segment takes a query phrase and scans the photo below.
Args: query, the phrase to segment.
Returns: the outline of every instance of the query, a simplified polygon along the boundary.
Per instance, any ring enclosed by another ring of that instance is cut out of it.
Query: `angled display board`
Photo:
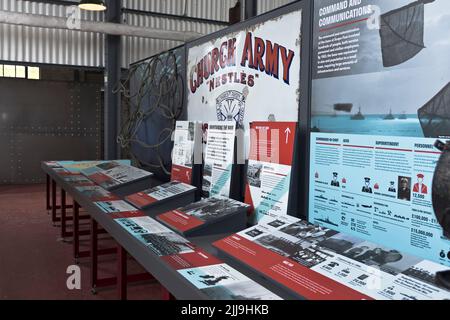
[[[195,199],[195,195],[196,187],[177,181],[172,181],[131,195],[125,197],[125,200],[134,206],[149,213],[152,212],[159,212],[159,213],[192,203]]]
[[[119,198],[115,195],[99,186],[95,185],[92,185],[88,186],[79,186],[74,188],[92,201],[104,201],[119,200]]]
[[[290,193],[291,176],[294,148],[297,126],[297,122],[252,122],[250,125],[250,151],[247,172],[245,191],[245,202],[252,206],[252,221],[257,222],[265,215],[269,213],[282,214],[288,214],[288,205]]]
[[[450,240],[445,238],[434,214],[431,191],[436,164],[442,152],[434,147],[437,137],[445,142],[450,136],[450,43],[446,40],[450,31],[447,23],[450,12],[449,1],[375,0],[347,1],[314,0],[314,18],[311,111],[309,221],[315,223],[450,266]]]
[[[198,147],[201,154],[202,136],[202,126],[200,122],[178,121],[176,123],[174,135],[174,146],[172,152],[172,161],[171,180],[183,182],[187,184],[193,183],[194,155]]]
[[[227,121],[221,122],[215,121],[208,123],[206,145],[206,149],[204,157],[203,177],[202,186],[202,193],[204,197],[208,197],[218,195],[230,197],[231,186],[232,182],[232,176],[235,160],[236,121]]]
[[[190,204],[184,207],[161,214],[156,218],[161,222],[182,235],[189,236],[201,236],[213,234],[218,234],[245,229],[247,220],[246,213],[248,205],[235,200],[219,196],[207,198],[195,203]]]
[[[258,225],[213,243],[215,247],[228,256],[235,258],[262,275],[271,279],[277,284],[287,288],[299,296],[309,299],[331,300],[449,300],[450,293],[446,288],[436,285],[435,274],[448,268],[433,262],[386,247],[319,226],[288,216],[266,215]]]
[[[92,181],[96,183],[102,187],[108,190],[113,190],[129,184],[145,179],[150,178],[153,174],[149,172],[143,170],[129,165],[125,165],[115,161],[109,161],[90,167],[81,171],[81,173],[87,177]]]

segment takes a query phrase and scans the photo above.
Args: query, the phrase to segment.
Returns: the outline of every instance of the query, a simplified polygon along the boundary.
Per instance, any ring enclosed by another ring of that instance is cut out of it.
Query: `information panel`
[[[250,125],[250,152],[248,164],[245,194],[245,202],[252,206],[253,219],[256,223],[265,215],[269,213],[282,214],[287,214],[289,198],[289,190],[291,179],[291,172],[294,144],[296,133],[296,122],[252,122]]]
[[[300,59],[302,10],[295,10],[290,12],[232,33],[227,34],[207,42],[188,48],[187,75],[187,101],[188,119],[194,121],[234,121],[245,129],[245,145],[248,149],[249,132],[247,127],[251,121],[297,121],[300,90]]]
[[[419,256],[445,264],[450,266],[447,254],[450,250],[450,241],[443,236],[443,231],[437,221],[432,207],[431,188],[435,164],[441,152],[433,147],[434,139],[395,137],[315,133],[312,135],[311,154],[309,221],[316,223],[389,246]]]
[[[172,160],[171,181],[179,181],[188,184],[192,184],[192,178],[195,148],[200,146],[202,142],[202,132],[201,123],[185,121],[177,121],[174,136],[174,145],[172,153]]]
[[[302,297],[315,300],[437,300],[450,298],[450,292],[436,283],[435,273],[449,269],[442,265],[355,237],[316,225],[289,216],[265,215],[258,225],[213,243],[216,248],[251,268],[258,273],[285,287]]]
[[[234,153],[236,130],[236,123],[232,121],[218,122],[216,121],[208,123],[206,148],[203,173],[202,192],[204,197],[208,197],[217,195],[221,195],[226,197],[230,197],[231,180],[234,158]]]
[[[312,85],[311,104],[311,138],[309,220],[316,223],[450,266],[450,243],[437,223],[432,207],[432,181],[440,151],[433,147],[438,137],[444,141],[450,137],[450,42],[448,42],[450,1],[376,0],[314,0],[314,11]]]

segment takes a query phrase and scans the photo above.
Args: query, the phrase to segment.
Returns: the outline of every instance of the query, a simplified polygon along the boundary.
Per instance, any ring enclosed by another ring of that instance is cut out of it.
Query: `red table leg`
[[[162,292],[162,300],[176,300],[175,298],[165,287],[161,286]]]
[[[66,194],[65,190],[61,188],[61,238],[63,238],[63,240],[66,236]]]
[[[46,176],[46,210],[49,211],[51,207],[50,206],[50,177],[47,173]]]
[[[76,263],[78,263],[79,253],[79,209],[80,207],[78,203],[74,200],[73,201],[73,253]]]
[[[52,178],[51,185],[51,198],[52,196],[51,203],[52,221],[54,224],[56,221],[56,183]]]
[[[98,225],[95,219],[91,218],[91,251],[90,249],[91,255],[91,285],[92,291],[94,294],[96,293],[97,279],[98,258],[97,253],[98,245],[97,240],[98,242],[97,235],[97,227]]]
[[[118,243],[117,254],[118,252],[118,257],[117,261],[118,265],[117,282],[118,298],[121,300],[126,300],[127,298],[127,253],[125,249],[121,246]]]

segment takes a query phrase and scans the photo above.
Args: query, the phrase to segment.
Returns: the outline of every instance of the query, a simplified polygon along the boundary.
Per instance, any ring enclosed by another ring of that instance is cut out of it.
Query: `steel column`
[[[254,17],[257,15],[257,0],[242,0],[244,4],[243,6],[244,16],[244,20]]]
[[[117,139],[119,131],[120,119],[120,93],[113,93],[115,87],[120,79],[121,71],[120,67],[121,61],[120,53],[121,51],[121,37],[113,35],[106,35],[105,40],[105,97],[104,120],[104,157],[108,160],[113,160],[119,158],[119,148],[117,143]],[[105,17],[107,22],[121,23],[121,12],[120,1],[108,0],[107,3],[107,9]]]

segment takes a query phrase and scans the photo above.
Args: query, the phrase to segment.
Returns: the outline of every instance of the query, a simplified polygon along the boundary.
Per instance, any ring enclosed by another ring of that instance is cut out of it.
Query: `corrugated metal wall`
[[[65,30],[57,30],[0,24],[0,60],[39,63],[59,64],[94,67],[104,67],[104,36],[100,34]],[[123,23],[139,26],[159,28],[179,31],[188,30],[206,34],[219,30],[224,27],[216,24],[151,16],[133,13],[124,13],[123,18]],[[181,44],[182,42],[137,38],[139,37],[123,37],[123,44],[122,65],[126,67],[133,62],[145,58]],[[236,0],[222,0],[218,1],[202,0],[187,0],[186,16],[191,17],[222,21],[228,21],[228,8],[235,5]],[[0,0],[0,10],[29,13],[62,17],[67,17],[67,6],[33,1],[13,0]],[[129,9],[179,15],[183,15],[185,11],[185,0],[123,0],[123,7]],[[104,21],[103,13],[97,13],[82,11],[82,19],[96,21]]]
[[[259,15],[277,8],[292,2],[295,2],[295,0],[257,0],[257,14]]]
[[[229,14],[228,10],[236,4],[237,0],[162,0],[123,0],[123,7],[130,9],[152,12],[157,12],[170,14],[183,15],[185,12],[187,16],[191,17],[214,20],[228,22]],[[187,6],[185,10],[185,5]]]
[[[194,31],[203,34],[208,34],[219,30],[225,27],[215,24],[211,24],[184,20],[183,21],[172,19],[142,15],[138,14],[126,13],[123,16],[127,24],[144,27],[158,28],[168,30],[179,30]],[[123,49],[122,60],[124,65],[140,60],[182,44],[182,42],[174,41],[150,39],[135,37],[123,37]]]
[[[0,60],[37,63],[44,63],[96,67],[104,67],[104,35],[93,33],[64,30],[58,30],[0,24]],[[228,21],[229,8],[236,4],[236,0],[187,0],[122,0],[123,7],[128,9],[176,15],[185,15],[190,17],[220,21],[224,22]],[[129,12],[123,14],[123,23],[138,26],[180,31],[187,30],[207,34],[217,31],[224,27],[223,25],[211,23],[152,16]],[[166,50],[181,44],[181,42],[161,40],[146,39],[135,37],[123,37],[123,45],[122,64],[125,68],[131,63]],[[34,1],[14,0],[0,0],[0,10],[29,13],[62,17],[67,17],[67,6]],[[258,0],[258,15],[293,1],[291,0]],[[103,13],[99,13],[82,11],[82,19],[96,21],[103,21],[104,17]]]
[[[88,66],[103,66],[104,62],[104,58],[103,35],[99,34],[65,30],[59,30],[0,24],[0,39],[1,43],[0,52],[0,60],[73,65]],[[67,6],[18,0],[0,0],[0,9],[7,11],[20,12],[62,17],[66,17]],[[82,19],[87,20],[103,20],[103,13],[82,12]]]

